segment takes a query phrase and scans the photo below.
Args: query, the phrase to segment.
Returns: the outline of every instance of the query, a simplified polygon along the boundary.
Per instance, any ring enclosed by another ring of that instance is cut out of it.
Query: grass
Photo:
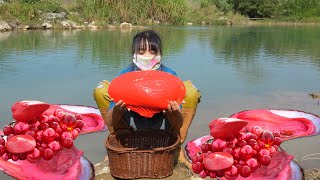
[[[66,12],[68,17],[66,18],[78,23],[89,22],[95,21],[97,24],[106,25],[110,24],[117,25],[123,22],[129,22],[135,25],[148,25],[158,21],[162,24],[179,25],[186,24],[190,22],[194,24],[223,25],[237,25],[248,24],[249,19],[246,17],[231,11],[223,11],[215,6],[216,5],[209,0],[123,0],[40,0],[12,0],[8,2],[0,4],[0,19],[5,20],[17,20],[24,24],[41,23],[41,14],[52,12]],[[301,15],[286,17],[281,17],[276,20],[274,19],[258,22],[260,23],[299,22],[304,22],[309,23],[313,22],[320,23],[320,17],[314,16],[314,12],[305,17]]]
[[[195,24],[201,24],[202,22],[206,22],[206,24],[227,24],[226,19],[221,20],[221,17],[227,17],[228,21],[231,19],[243,18],[245,17],[232,13],[225,14],[212,4],[202,5],[200,2],[205,0],[192,1],[180,0],[128,0],[89,0],[91,1],[83,0],[35,0],[30,3],[22,3],[18,0],[14,0],[9,3],[0,4],[0,19],[10,20],[15,19],[24,23],[39,22],[41,13],[56,12],[67,12],[67,18],[79,23],[84,22],[90,22],[95,21],[99,24],[119,24],[123,22],[128,22],[139,25],[145,25],[153,23],[157,21],[162,24],[181,25],[191,22]]]
[[[14,2],[0,4],[0,17],[1,19],[10,20],[17,20],[28,23],[33,22],[40,22],[40,16],[42,13],[57,12],[67,11],[57,3],[53,1],[37,1],[33,3],[22,3],[18,1],[12,1]]]

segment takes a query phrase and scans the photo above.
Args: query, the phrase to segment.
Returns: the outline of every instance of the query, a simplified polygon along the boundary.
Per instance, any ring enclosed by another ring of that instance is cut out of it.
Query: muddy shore
[[[167,180],[198,180],[203,179],[198,176],[198,175],[193,173],[188,167],[181,163],[178,163],[174,169],[172,175],[162,179]],[[94,165],[95,171],[95,179],[98,180],[115,180],[118,179],[114,177],[110,174],[110,170],[108,164],[108,160],[106,159],[105,161],[98,163]],[[320,180],[320,168],[316,168],[308,170],[304,171],[305,180]],[[208,177],[204,179],[212,179]]]

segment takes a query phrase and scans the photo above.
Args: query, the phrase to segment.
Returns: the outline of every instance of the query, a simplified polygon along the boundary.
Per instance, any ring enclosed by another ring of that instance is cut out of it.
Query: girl
[[[166,110],[166,111],[155,114],[152,118],[148,118],[141,116],[137,113],[132,111],[126,108],[126,104],[121,100],[116,103],[111,102],[106,118],[106,123],[110,131],[111,132],[120,128],[127,128],[131,126],[134,129],[155,128],[169,130],[174,132],[179,133],[181,126],[182,128],[183,119],[182,114],[180,110],[180,105],[175,101],[170,101]],[[147,30],[139,33],[134,36],[132,46],[133,63],[119,74],[122,74],[133,71],[154,70],[158,70],[170,73],[176,76],[176,72],[167,67],[163,65],[161,60],[162,54],[162,47],[161,40],[159,36],[155,31],[151,30]]]

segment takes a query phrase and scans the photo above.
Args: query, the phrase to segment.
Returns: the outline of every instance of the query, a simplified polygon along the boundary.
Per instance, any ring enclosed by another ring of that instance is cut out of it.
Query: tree
[[[268,18],[273,17],[276,12],[278,4],[279,4],[278,0],[229,0],[229,3],[233,4],[233,7],[235,11],[240,13],[240,14],[249,16],[251,18],[262,18],[266,17]]]
[[[213,2],[217,8],[218,8],[222,11],[224,12],[228,12],[228,11],[232,10],[232,6],[229,2],[229,0],[213,0]]]

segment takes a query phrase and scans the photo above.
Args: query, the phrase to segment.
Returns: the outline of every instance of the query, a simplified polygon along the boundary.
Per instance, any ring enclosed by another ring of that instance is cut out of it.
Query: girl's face
[[[150,58],[161,54],[157,53],[155,52],[157,51],[150,49],[149,50],[149,45],[147,40],[145,45],[144,47],[142,43],[140,47],[137,51],[139,51],[135,53],[138,55],[141,55],[145,57],[149,57]]]
[[[145,44],[141,44],[141,45],[137,51],[135,53],[133,57],[133,63],[141,70],[155,70],[159,68],[161,64],[161,57],[157,50],[149,49],[149,45],[147,41]]]

